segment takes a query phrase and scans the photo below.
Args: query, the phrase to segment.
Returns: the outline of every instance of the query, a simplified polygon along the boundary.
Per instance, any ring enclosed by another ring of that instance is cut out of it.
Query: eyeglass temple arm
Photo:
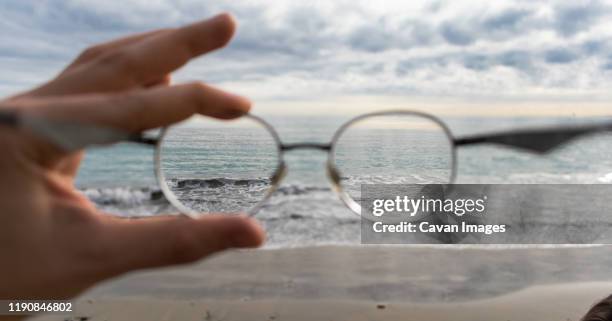
[[[13,127],[19,126],[18,125],[18,117],[16,112],[8,111],[0,111],[0,124],[7,125]]]
[[[124,141],[128,142],[154,146],[158,144],[159,140],[159,139],[151,137],[147,137],[141,134],[134,134],[129,137]]]
[[[130,134],[113,129],[87,125],[85,124],[58,122],[51,120],[39,118],[36,122],[29,122],[23,121],[24,116],[13,110],[0,110],[0,125],[3,125],[16,128],[21,126],[28,127],[44,127],[43,132],[48,132],[61,133],[61,135],[84,136],[90,135],[93,139],[91,143],[95,146],[96,142],[96,136],[104,136],[106,140],[107,137],[116,138],[116,142],[122,141],[148,145],[156,145],[160,139],[145,136],[140,133]],[[36,132],[41,132],[41,128],[29,128]]]
[[[604,123],[595,125],[570,128],[553,128],[535,129],[520,131],[514,131],[472,136],[454,139],[454,144],[458,146],[482,144],[496,144],[519,148],[535,153],[546,154],[566,143],[581,136],[599,132],[612,131],[612,123]]]

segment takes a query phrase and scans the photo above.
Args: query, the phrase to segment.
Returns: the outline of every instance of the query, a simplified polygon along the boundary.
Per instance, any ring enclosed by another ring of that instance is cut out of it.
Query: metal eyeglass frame
[[[252,216],[256,214],[277,189],[288,171],[284,158],[285,152],[302,149],[311,149],[323,151],[328,153],[325,169],[334,190],[344,204],[353,212],[360,215],[362,207],[340,185],[341,176],[335,165],[334,155],[337,141],[350,126],[364,119],[379,116],[414,116],[432,121],[439,126],[444,132],[451,145],[454,146],[451,132],[443,122],[432,115],[415,111],[393,110],[364,114],[351,119],[340,126],[333,135],[330,143],[313,143],[309,142],[289,144],[284,144],[275,129],[263,119],[257,116],[250,114],[243,116],[262,126],[268,132],[275,142],[278,162],[271,178],[271,185],[260,201],[247,211],[248,215]],[[182,213],[191,216],[197,216],[196,212],[184,206],[167,185],[164,173],[161,167],[162,159],[161,143],[167,132],[167,128],[164,128],[159,136],[155,152],[155,173],[159,186],[170,203]],[[451,172],[448,184],[454,181],[456,170],[456,153],[455,148],[451,148]]]
[[[445,123],[435,116],[423,112],[407,110],[388,110],[364,114],[353,118],[338,127],[329,144],[309,143],[283,144],[279,136],[271,125],[261,118],[250,114],[244,116],[258,123],[268,131],[275,141],[278,155],[277,167],[271,178],[272,185],[260,202],[247,212],[253,216],[274,192],[287,171],[283,156],[285,152],[300,149],[314,149],[328,152],[326,171],[334,189],[344,204],[356,214],[360,214],[361,208],[341,187],[339,173],[334,164],[335,144],[349,126],[366,118],[380,116],[414,116],[427,119],[440,126],[449,140],[451,147],[451,173],[448,184],[453,184],[456,176],[456,149],[461,146],[481,144],[494,144],[517,148],[533,153],[546,154],[576,138],[594,133],[612,131],[612,122],[608,121],[599,123],[579,126],[561,126],[508,131],[455,138]],[[183,214],[194,217],[195,212],[185,207],[174,195],[167,185],[161,166],[161,144],[168,128],[163,128],[159,137],[153,138],[145,136],[141,133],[128,133],[120,130],[68,121],[43,118],[23,113],[10,109],[0,109],[0,125],[26,129],[56,145],[67,152],[77,151],[89,146],[104,145],[123,141],[155,146],[155,174],[159,185],[168,201]]]

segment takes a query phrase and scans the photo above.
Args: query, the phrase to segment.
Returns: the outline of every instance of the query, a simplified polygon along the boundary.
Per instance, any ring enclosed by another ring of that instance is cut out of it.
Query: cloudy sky
[[[35,85],[51,77],[83,49],[89,45],[128,33],[179,25],[224,11],[232,12],[240,23],[235,40],[226,49],[193,62],[177,74],[176,81],[202,80],[245,94],[267,111],[289,106],[302,110],[316,111],[318,107],[341,112],[390,106],[435,106],[474,106],[474,110],[513,110],[514,106],[527,106],[531,110],[553,110],[559,106],[568,106],[576,112],[588,110],[605,111],[612,108],[612,31],[612,2],[594,1],[541,2],[530,0],[498,1],[291,1],[125,0],[115,1],[57,0],[3,0],[0,4],[0,95],[7,95]]]

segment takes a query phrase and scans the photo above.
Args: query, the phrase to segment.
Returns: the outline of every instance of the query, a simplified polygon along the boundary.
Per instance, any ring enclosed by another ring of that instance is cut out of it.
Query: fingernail
[[[231,95],[235,98],[233,99],[239,100],[241,103],[242,104],[250,107],[252,105],[252,101],[248,98],[244,96],[237,94],[232,93]]]
[[[244,115],[248,113],[251,109],[252,103],[248,98],[238,95],[234,94],[229,94],[231,97],[231,103],[227,104],[229,108],[227,108],[221,111],[222,115],[220,116],[229,119],[236,118]]]
[[[227,22],[231,24],[235,24],[236,22],[235,18],[230,14],[226,12],[223,12],[212,17],[211,20],[218,21],[222,21]]]
[[[240,218],[241,221],[240,226],[233,234],[231,237],[231,243],[233,247],[242,248],[251,247],[255,247],[260,246],[263,242],[261,228],[257,222],[253,219],[246,216],[241,215]]]

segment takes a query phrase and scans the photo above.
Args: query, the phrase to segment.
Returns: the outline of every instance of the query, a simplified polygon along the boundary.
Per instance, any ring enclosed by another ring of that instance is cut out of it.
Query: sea
[[[215,126],[208,128],[202,124],[184,127],[181,132],[171,137],[175,143],[167,148],[171,156],[164,158],[163,167],[171,175],[166,180],[181,200],[204,212],[237,206],[251,195],[259,196],[262,189],[269,187],[271,174],[268,169],[256,167],[260,160],[274,161],[276,156],[269,137],[250,134],[248,129],[218,133]],[[315,149],[296,149],[283,153],[288,172],[276,190],[255,215],[267,232],[267,248],[281,248],[360,244],[360,217],[345,206],[331,184],[326,172],[328,153]],[[486,145],[465,146],[457,149],[455,182],[466,184],[478,183],[493,184],[612,184],[612,133],[602,133],[577,139],[544,156],[502,146]],[[104,212],[127,217],[175,214],[179,211],[168,201],[156,180],[154,162],[154,148],[128,143],[88,149],[76,180],[77,188]],[[416,141],[400,146],[406,139],[386,140],[390,151],[402,148],[404,154],[393,154],[394,171],[385,171],[385,148],[361,149],[368,138],[367,132],[353,134],[346,132],[357,148],[338,152],[349,168],[342,172],[341,180],[345,190],[358,193],[360,184],[371,182],[382,184],[405,183],[408,176],[417,181],[449,175],[438,170],[447,167],[447,159],[433,158],[431,151],[412,149],[426,144]],[[469,117],[447,116],[441,118],[456,138],[493,132],[551,126],[572,126],[609,120],[601,117]],[[274,115],[258,115],[273,127],[284,144],[307,143],[329,143],[337,129],[349,120],[352,116],[330,115]],[[607,211],[608,198],[604,197],[566,204],[566,211],[578,210],[593,202],[598,203],[597,219],[609,216],[611,211]],[[189,140],[194,137],[205,137],[208,150]],[[430,171],[412,170],[416,164],[433,164]],[[414,126],[410,130],[414,138],[420,131],[427,133],[429,128]],[[249,173],[238,177],[232,176],[232,172]],[[406,168],[411,173],[397,173],[398,169]],[[180,194],[188,187],[190,194]],[[231,148],[234,154],[225,156]],[[548,198],[544,202],[555,202]]]

